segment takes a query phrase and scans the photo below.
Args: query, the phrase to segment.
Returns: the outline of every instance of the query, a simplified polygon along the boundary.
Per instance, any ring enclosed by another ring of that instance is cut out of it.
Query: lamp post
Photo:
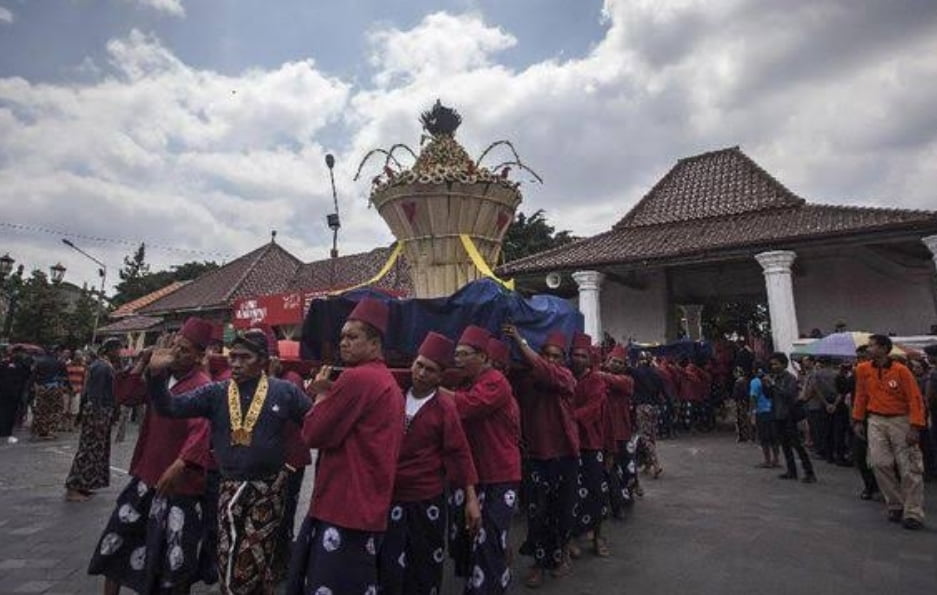
[[[18,266],[16,272],[11,275],[15,261],[7,252],[0,259],[0,287],[5,295],[7,302],[7,308],[3,325],[3,339],[8,341],[10,334],[24,269],[22,263]],[[64,278],[66,267],[59,262],[50,267],[50,279],[55,286],[61,283]]]
[[[99,266],[98,272],[101,279],[101,286],[99,295],[98,306],[95,310],[92,338],[92,344],[96,343],[98,325],[100,312],[103,307],[104,292],[106,280],[107,268],[105,264],[96,258],[92,256],[77,246],[72,242],[65,238],[61,238],[62,243],[81,254]]]

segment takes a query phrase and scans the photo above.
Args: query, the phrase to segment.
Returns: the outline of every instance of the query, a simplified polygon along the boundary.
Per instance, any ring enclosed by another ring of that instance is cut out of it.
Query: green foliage
[[[110,302],[116,307],[137,299],[155,291],[175,281],[183,281],[193,279],[208,271],[216,269],[219,265],[214,262],[201,262],[193,261],[174,266],[167,270],[151,273],[149,265],[145,261],[145,245],[141,244],[133,254],[124,258],[124,265],[121,269],[119,275],[122,281],[116,287],[116,293]]]
[[[27,342],[42,345],[48,345],[61,342],[65,332],[65,317],[64,304],[60,293],[54,285],[50,283],[45,273],[36,269],[23,284],[17,295],[12,327],[12,341],[17,342]]]
[[[543,209],[539,209],[527,217],[522,211],[517,213],[514,221],[510,226],[505,236],[502,246],[502,256],[503,262],[509,262],[569,243],[574,239],[567,230],[558,232],[547,220]]]
[[[734,336],[745,336],[766,337],[770,335],[770,322],[766,304],[754,300],[736,300],[718,301],[712,300],[703,304],[702,323],[704,336],[710,339],[723,338],[730,338]]]
[[[94,320],[95,312],[98,307],[98,302],[93,293],[84,288],[76,301],[73,310],[65,315],[64,327],[65,335],[62,342],[71,349],[80,348],[91,343],[94,330]],[[99,320],[106,323],[106,314],[102,312]]]

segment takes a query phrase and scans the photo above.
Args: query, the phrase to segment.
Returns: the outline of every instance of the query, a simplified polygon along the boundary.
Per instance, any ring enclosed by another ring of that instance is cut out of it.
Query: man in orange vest
[[[880,490],[884,497],[890,521],[903,524],[906,529],[915,530],[923,528],[924,515],[923,458],[919,445],[920,431],[925,427],[926,419],[923,398],[914,377],[907,367],[889,357],[892,347],[892,339],[883,335],[872,335],[869,340],[868,351],[871,361],[860,363],[856,369],[856,388],[853,409],[854,432],[864,439],[866,432],[862,422],[868,421],[867,438],[871,465]]]

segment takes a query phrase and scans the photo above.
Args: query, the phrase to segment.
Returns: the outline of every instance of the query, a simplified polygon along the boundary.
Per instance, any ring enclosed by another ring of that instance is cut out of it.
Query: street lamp
[[[100,311],[103,307],[104,292],[106,280],[107,268],[105,264],[78,247],[72,242],[65,238],[61,238],[62,243],[76,251],[95,263],[99,266],[98,272],[101,279],[101,286],[99,296],[98,308],[95,309],[92,338],[92,345],[96,342]]]

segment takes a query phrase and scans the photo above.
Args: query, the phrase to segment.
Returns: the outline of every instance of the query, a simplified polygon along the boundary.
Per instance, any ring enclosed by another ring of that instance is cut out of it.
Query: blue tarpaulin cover
[[[483,279],[468,284],[450,297],[429,299],[400,299],[371,288],[356,289],[330,298],[314,300],[309,307],[302,330],[301,354],[303,359],[321,361],[336,361],[341,327],[358,301],[366,296],[388,302],[390,309],[389,327],[384,342],[385,353],[389,361],[413,358],[427,333],[433,330],[457,341],[466,326],[473,324],[484,327],[499,337],[502,324],[513,323],[534,348],[538,348],[552,330],[563,330],[570,339],[574,331],[583,331],[583,318],[580,312],[566,300],[551,295],[536,295],[527,299],[491,280]]]

